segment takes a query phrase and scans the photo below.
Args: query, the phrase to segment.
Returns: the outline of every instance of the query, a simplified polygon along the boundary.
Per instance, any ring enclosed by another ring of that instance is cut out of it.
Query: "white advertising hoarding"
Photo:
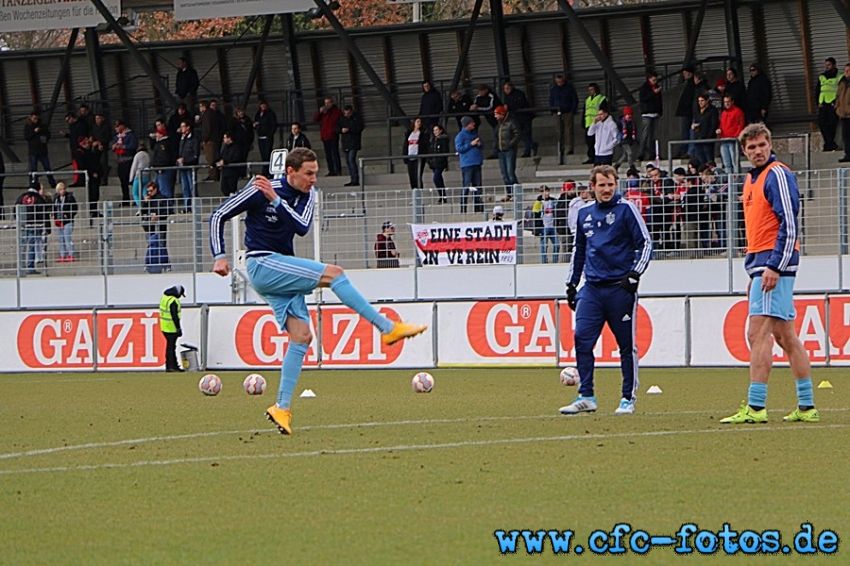
[[[100,14],[88,0],[0,0],[0,32],[12,32],[93,27],[106,22]],[[121,16],[121,7],[120,0],[104,0],[104,4],[111,14],[117,19]]]
[[[258,15],[304,12],[316,6],[313,0],[180,0],[174,0],[174,18],[179,21],[229,17],[240,17]]]

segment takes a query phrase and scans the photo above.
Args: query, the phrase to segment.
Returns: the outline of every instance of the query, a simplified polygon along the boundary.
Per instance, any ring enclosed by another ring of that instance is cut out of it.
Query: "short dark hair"
[[[65,116],[66,119],[71,117],[76,118],[78,117],[76,113],[72,112],[68,112]]]
[[[825,62],[829,62],[833,65],[835,66],[837,63],[836,64],[836,59],[833,57],[829,57],[825,59]]]
[[[351,104],[347,104],[343,107],[343,111],[353,111],[354,109],[352,105]]]
[[[285,163],[286,168],[291,167],[296,171],[299,171],[304,162],[314,162],[318,161],[316,153],[310,149],[301,147],[297,148],[294,148],[287,156]]]
[[[300,130],[302,127],[302,126],[300,122],[295,121],[291,123],[291,126],[298,126]]]

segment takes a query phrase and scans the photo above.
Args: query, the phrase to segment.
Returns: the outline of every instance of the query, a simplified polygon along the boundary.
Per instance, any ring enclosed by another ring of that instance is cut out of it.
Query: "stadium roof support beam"
[[[469,50],[470,50],[475,28],[481,11],[483,0],[476,0],[464,37],[464,42],[459,55],[458,60],[451,84],[450,89],[452,92],[458,89],[463,70],[468,58]]]
[[[743,65],[740,32],[740,28],[738,19],[737,0],[724,0],[724,15],[726,27],[728,53],[732,61],[732,65],[738,73],[738,77],[742,77],[742,71]]]
[[[817,102],[814,97],[814,93],[815,87],[813,79],[813,71],[812,67],[813,55],[811,47],[812,43],[811,31],[809,25],[809,13],[805,0],[798,0],[799,19],[800,31],[800,41],[803,58],[804,75],[807,106],[809,114],[817,112]]]
[[[247,108],[249,99],[262,61],[266,44],[269,36],[275,16],[273,15],[266,15],[264,25],[261,36],[245,86],[243,99],[243,106]]]
[[[62,86],[66,79],[70,65],[70,61],[79,33],[79,28],[73,28],[61,62],[59,71],[51,96],[48,107],[46,121],[49,124],[52,119]]]
[[[330,8],[323,0],[314,0],[317,6],[323,15],[331,25],[346,48],[351,54],[372,82],[395,116],[406,116],[406,114],[395,97],[389,89],[384,83],[366,58],[359,49],[346,30]],[[403,119],[404,126],[409,126],[410,119]]]
[[[845,4],[843,0],[830,0],[832,4],[844,22],[846,27],[850,28],[850,12]]]
[[[490,0],[490,11],[492,23],[491,25],[493,34],[494,48],[496,60],[496,67],[500,82],[510,80],[510,71],[505,32],[504,18],[502,0]]]
[[[595,41],[587,28],[578,17],[573,8],[566,0],[558,0],[559,9],[567,15],[571,24],[575,29],[628,105],[633,105],[637,102],[629,89],[617,72],[610,61],[605,55]]]
[[[147,60],[138,50],[125,30],[119,24],[101,0],[90,0],[92,4],[106,21],[109,27],[119,38],[128,51],[151,81],[153,85],[162,97],[163,101],[170,103],[171,109],[176,109],[180,101],[169,90]]]
[[[292,13],[282,13],[280,16],[282,23],[284,38],[286,42],[289,58],[291,78],[295,101],[294,112],[295,110],[298,122],[305,122],[305,110],[301,77],[300,66],[298,58],[297,44],[295,33],[294,18]]]
[[[700,6],[695,23],[691,31],[689,42],[683,63],[683,67],[691,64],[694,62],[696,46],[707,9],[708,4],[708,0],[702,0]]]

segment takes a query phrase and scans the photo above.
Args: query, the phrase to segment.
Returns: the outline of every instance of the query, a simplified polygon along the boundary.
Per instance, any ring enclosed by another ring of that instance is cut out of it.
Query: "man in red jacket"
[[[723,138],[732,138],[736,139],[746,125],[745,115],[742,109],[735,105],[734,99],[731,94],[727,93],[723,95],[723,104],[724,108],[721,115],[719,127],[717,131],[718,137]],[[739,170],[739,153],[738,144],[734,141],[725,141],[720,143],[720,149],[723,166],[728,174],[738,174]]]
[[[335,104],[332,97],[326,97],[323,104],[313,117],[313,122],[320,122],[320,137],[323,143],[328,167],[328,171],[327,176],[341,176],[341,162],[339,150],[339,139],[337,129],[337,124],[341,116],[341,111]]]

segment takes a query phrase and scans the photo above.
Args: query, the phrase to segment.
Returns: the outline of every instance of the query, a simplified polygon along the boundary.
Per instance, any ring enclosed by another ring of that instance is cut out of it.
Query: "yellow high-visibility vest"
[[[589,128],[593,123],[596,117],[602,103],[606,98],[604,95],[598,94],[592,97],[587,97],[585,105],[585,119],[584,117],[585,128]]]
[[[161,300],[159,305],[160,327],[162,332],[171,333],[177,333],[177,326],[171,315],[170,307],[173,302],[177,302],[178,312],[178,319],[181,312],[181,306],[179,301],[177,298],[170,295],[164,295]]]
[[[843,75],[839,73],[834,78],[830,79],[822,74],[819,76],[820,86],[820,90],[818,104],[830,104],[836,100],[839,82]]]

